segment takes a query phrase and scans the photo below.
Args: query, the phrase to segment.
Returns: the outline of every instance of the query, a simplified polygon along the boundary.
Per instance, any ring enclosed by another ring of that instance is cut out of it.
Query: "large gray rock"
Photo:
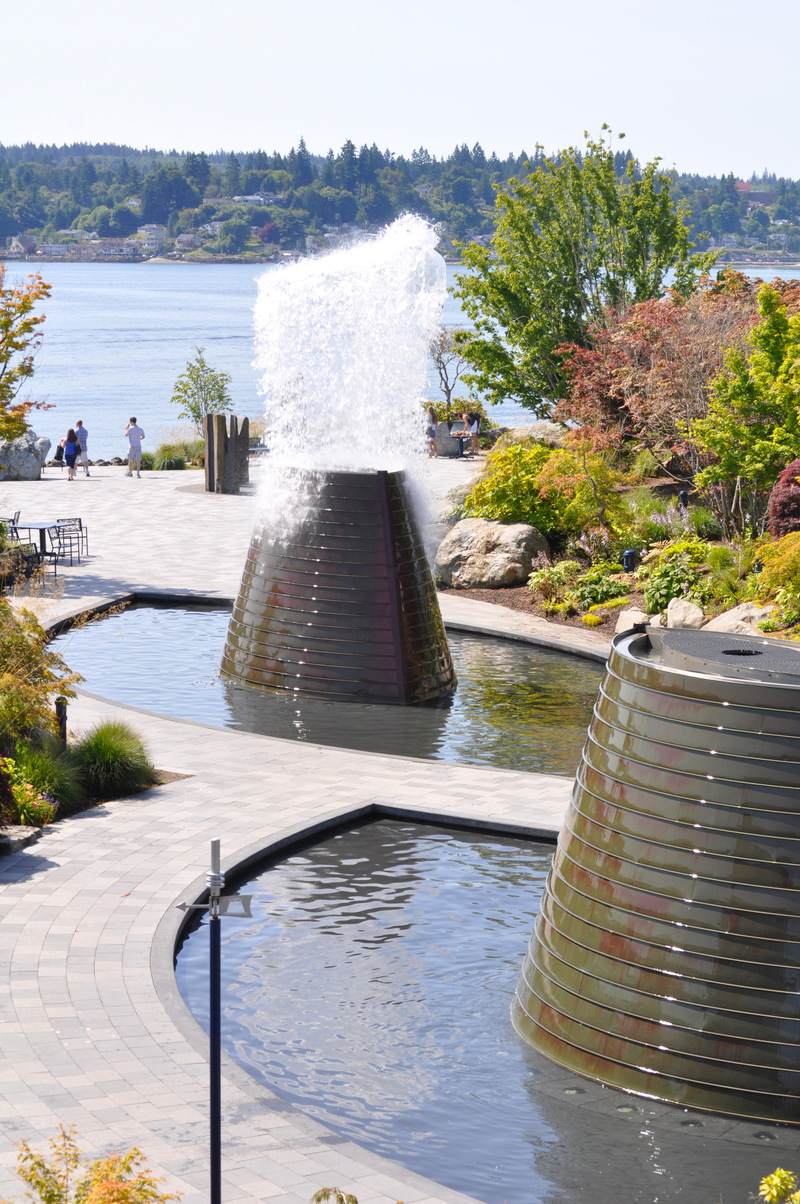
[[[758,623],[762,620],[767,618],[773,610],[773,606],[762,607],[752,602],[744,602],[721,614],[705,625],[704,630],[715,631],[732,634],[755,635],[761,634]]]
[[[703,626],[705,617],[701,608],[694,603],[685,598],[673,598],[668,605],[666,614],[668,628],[691,628],[698,629]]]
[[[637,624],[648,623],[651,618],[647,613],[635,606],[623,608],[619,613],[615,629],[615,634],[630,630]]]
[[[36,436],[34,432],[30,431],[12,441],[0,441],[0,480],[39,480],[51,445],[50,440],[45,437]]]
[[[491,588],[523,585],[527,583],[533,558],[540,553],[549,554],[548,540],[536,529],[525,523],[505,524],[478,518],[469,518],[458,522],[440,544],[436,559],[436,570],[444,584],[456,588]]]

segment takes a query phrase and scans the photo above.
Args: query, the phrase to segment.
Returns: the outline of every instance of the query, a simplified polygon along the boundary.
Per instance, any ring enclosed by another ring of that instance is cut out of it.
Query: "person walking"
[[[75,428],[75,432],[79,446],[78,459],[84,468],[86,477],[90,477],[88,455],[88,433],[83,425],[82,420],[77,420]]]
[[[137,478],[141,478],[141,442],[146,433],[137,424],[137,419],[133,416],[126,425],[125,432],[129,443],[128,456],[128,470],[125,476],[132,477],[135,464]]]
[[[75,463],[79,449],[79,445],[76,432],[73,428],[69,428],[66,437],[61,440],[61,445],[64,450],[64,458],[68,473],[67,478],[70,482],[75,479]]]

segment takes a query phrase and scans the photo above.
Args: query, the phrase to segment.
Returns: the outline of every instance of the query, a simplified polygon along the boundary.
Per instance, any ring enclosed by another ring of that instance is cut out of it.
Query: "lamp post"
[[[209,1130],[210,1204],[222,1204],[221,1175],[221,942],[220,917],[228,914],[236,918],[247,918],[251,916],[250,903],[252,896],[220,897],[226,881],[220,868],[220,839],[215,837],[211,842],[211,865],[205,876],[209,894],[208,904],[178,904],[181,910],[209,910]],[[230,905],[235,902],[241,903],[241,911],[232,911]]]

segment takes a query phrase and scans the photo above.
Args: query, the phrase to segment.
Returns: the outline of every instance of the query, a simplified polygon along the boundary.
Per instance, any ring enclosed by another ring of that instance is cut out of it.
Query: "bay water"
[[[44,336],[29,391],[31,397],[54,407],[32,415],[32,428],[56,444],[80,417],[89,433],[89,454],[92,459],[126,455],[124,428],[130,417],[136,417],[146,433],[145,450],[154,450],[179,423],[178,408],[170,400],[175,381],[200,345],[210,366],[231,374],[230,389],[236,412],[254,418],[263,412],[254,360],[254,309],[260,276],[279,269],[279,265],[150,263],[140,264],[107,264],[52,262],[38,268],[53,290],[44,305]],[[494,408],[491,418],[500,425],[517,425],[531,418],[522,408],[511,404]],[[449,325],[465,321],[458,302],[448,293],[442,321]],[[8,279],[15,280],[34,270],[34,264],[9,264]],[[427,394],[434,400],[438,394],[432,365]],[[447,265],[448,287],[459,267]],[[466,397],[466,388],[455,392]]]

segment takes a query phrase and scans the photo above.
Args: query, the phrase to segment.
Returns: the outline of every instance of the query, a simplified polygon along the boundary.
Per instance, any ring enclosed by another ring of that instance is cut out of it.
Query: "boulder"
[[[703,626],[705,619],[702,609],[694,603],[685,598],[673,598],[669,603],[667,609],[667,628],[691,628],[698,629]]]
[[[29,480],[39,480],[51,446],[50,440],[45,437],[40,437],[30,430],[17,439],[10,441],[0,441],[0,480],[16,481]]]
[[[493,588],[524,585],[530,576],[532,558],[541,553],[550,554],[547,539],[536,528],[524,523],[505,524],[480,518],[470,518],[459,521],[450,531],[439,546],[436,559],[436,571],[444,584],[456,588]]]
[[[630,630],[637,624],[648,623],[651,617],[645,612],[637,607],[626,607],[619,612],[615,629],[615,634]]]
[[[767,618],[775,608],[771,605],[763,607],[751,602],[744,602],[719,615],[705,625],[704,630],[723,632],[731,634],[754,635],[762,634],[757,625],[762,620]]]

